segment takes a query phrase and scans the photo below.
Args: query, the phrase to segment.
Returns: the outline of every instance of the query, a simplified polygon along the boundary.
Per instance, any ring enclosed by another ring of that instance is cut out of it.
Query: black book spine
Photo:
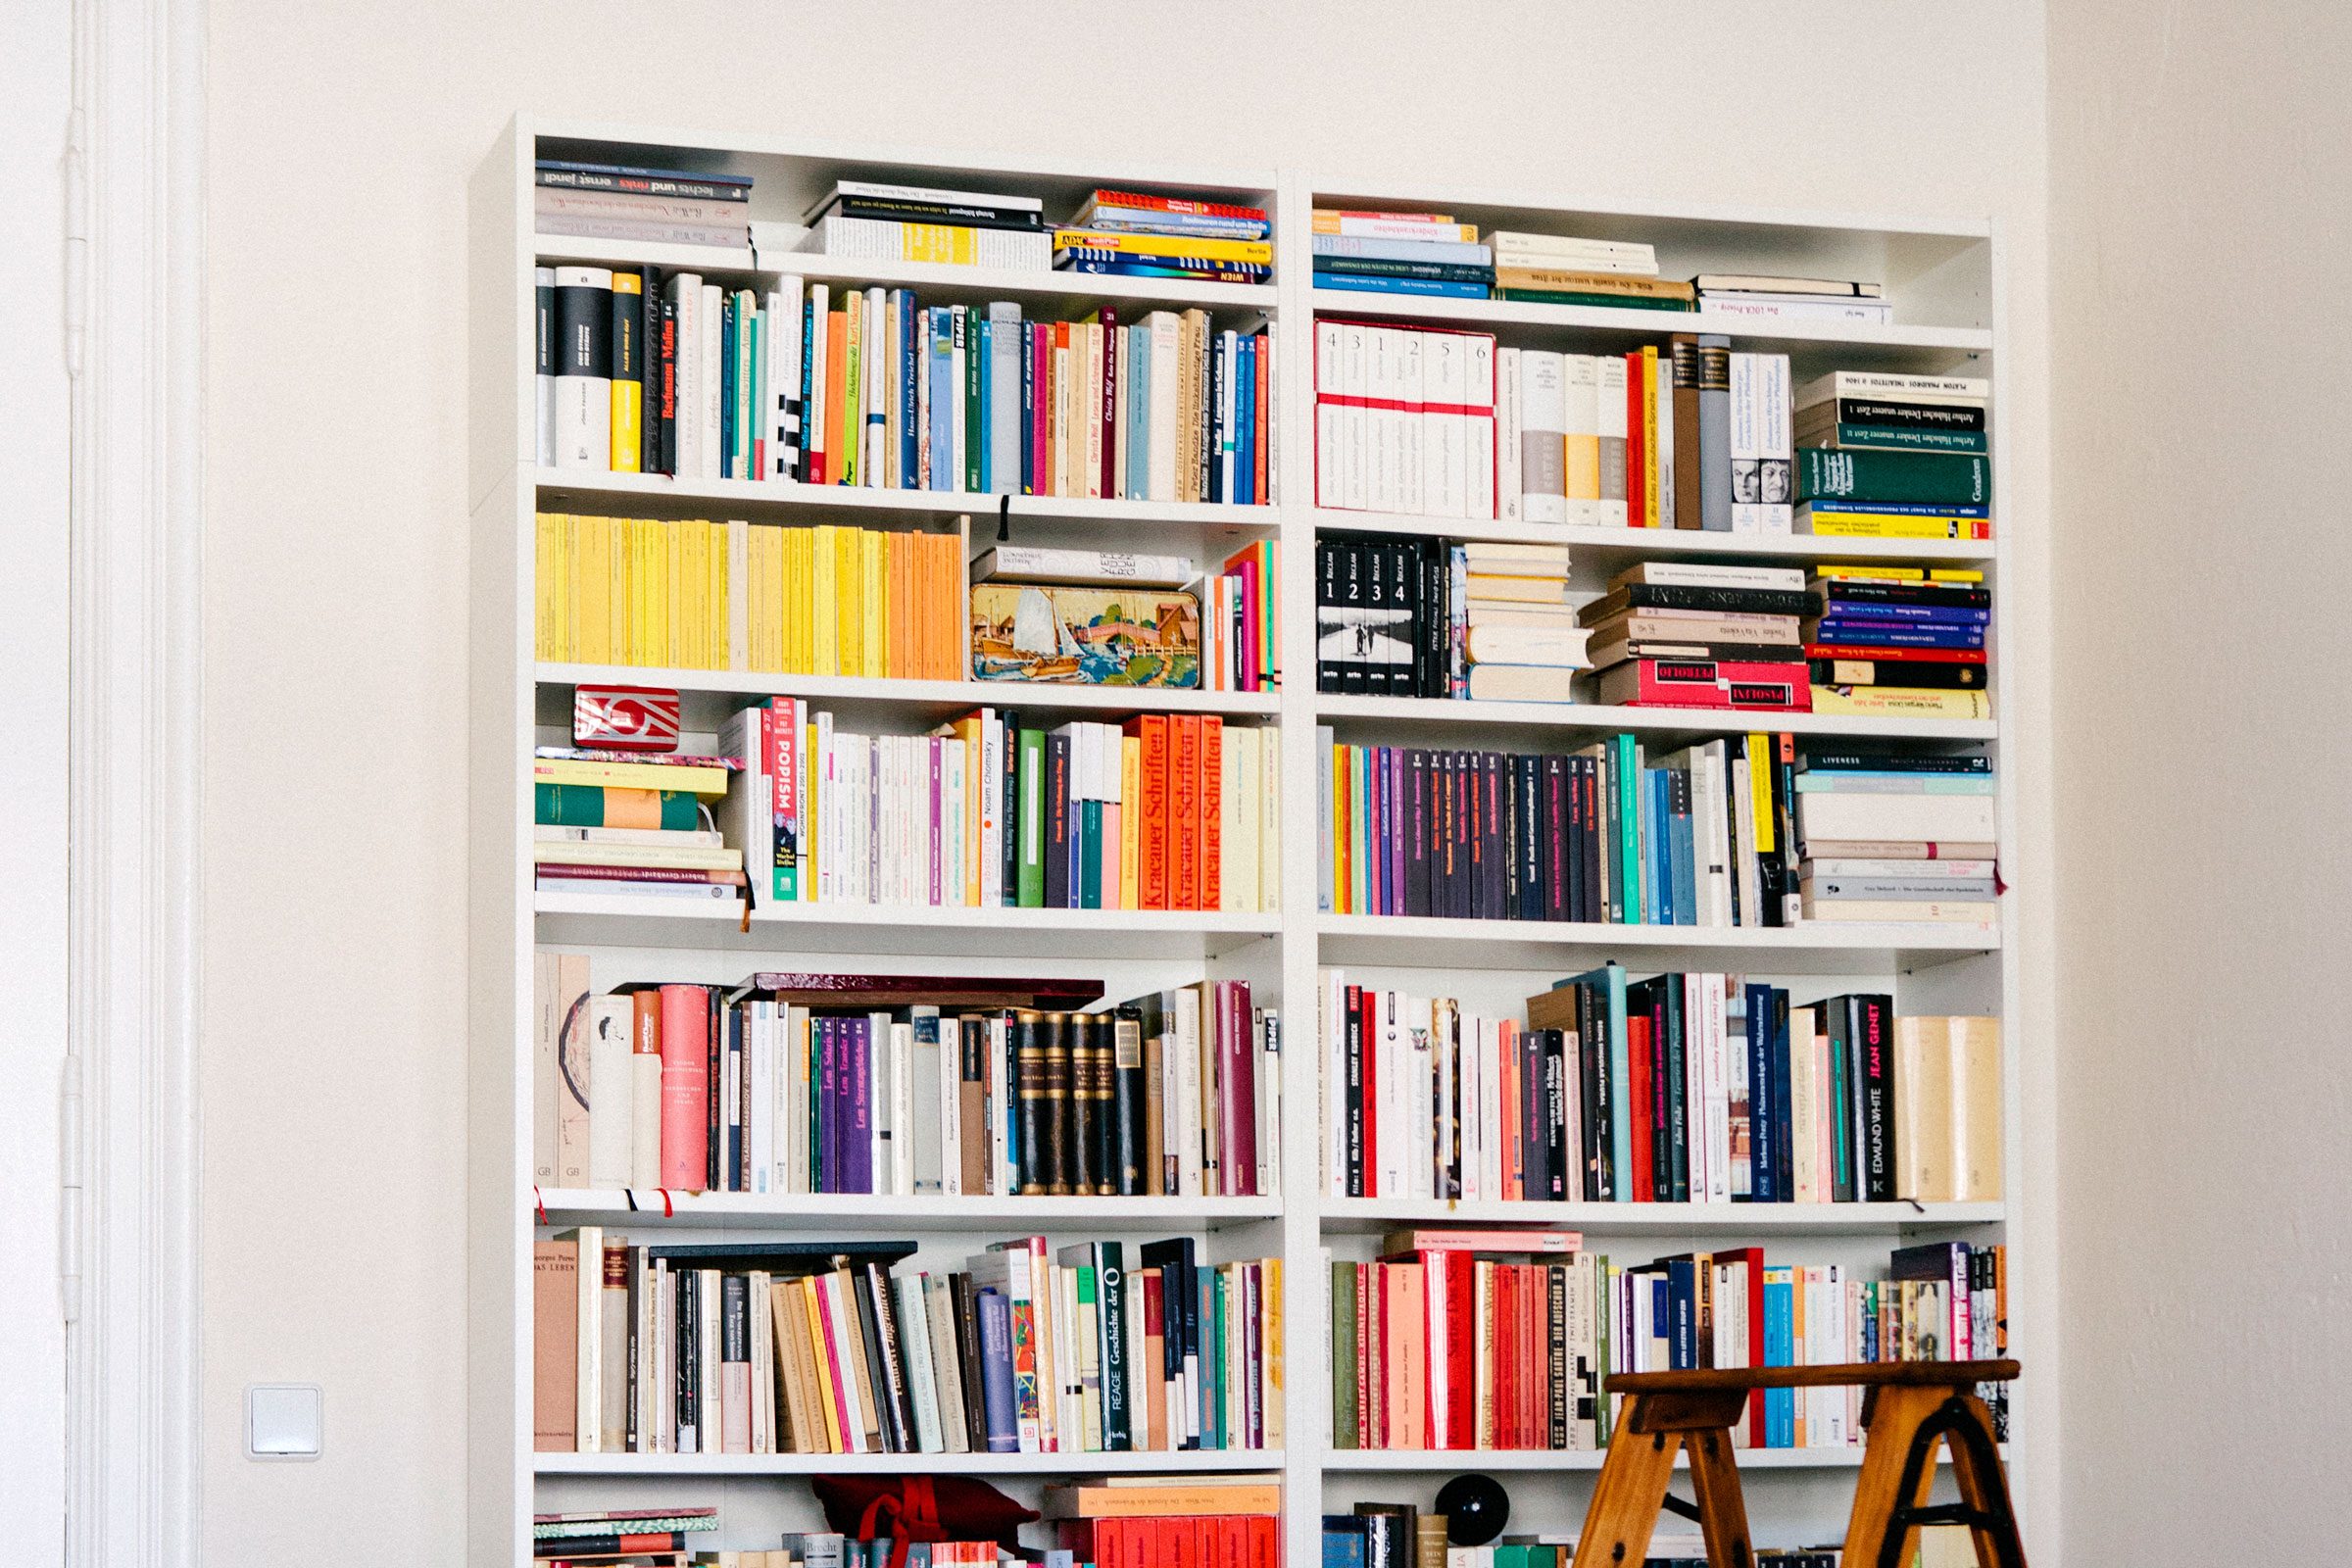
[[[1858,998],[1857,1039],[1862,1139],[1859,1151],[1862,1197],[1868,1202],[1895,1201],[1896,1146],[1893,1119],[1894,1064],[1887,1025],[1892,1013],[1891,999],[1880,994]]]
[[[1624,587],[1625,604],[1638,609],[1670,609],[1706,611],[1721,613],[1816,614],[1820,600],[1808,590],[1763,589],[1636,583]]]
[[[1516,1033],[1518,1082],[1525,1087],[1520,1095],[1521,1198],[1531,1200],[1543,1198],[1548,1191],[1548,1140],[1544,1132],[1544,1105],[1538,1087],[1542,1084],[1543,1051],[1540,1030],[1522,1029]]]
[[[1073,907],[1069,874],[1071,736],[1051,731],[1046,737],[1047,759],[1046,796],[1045,906],[1052,908]]]
[[[657,397],[648,409],[647,423],[659,425],[658,471],[674,474],[677,467],[677,394],[678,312],[675,300],[668,297],[665,283],[661,308],[659,338],[649,345],[649,359],[657,377]]]
[[[1537,917],[1549,922],[1569,919],[1566,887],[1568,858],[1565,830],[1565,758],[1547,755],[1538,760],[1537,831],[1537,864],[1541,887]]]
[[[864,1285],[888,1398],[884,1410],[889,1419],[889,1439],[892,1452],[913,1452],[916,1448],[912,1398],[888,1272],[880,1263],[869,1260],[863,1264]]]
[[[1850,750],[1831,751],[1808,751],[1806,759],[1807,769],[1828,769],[1988,774],[1993,770],[1989,759],[1980,756],[1931,756]]]
[[[1113,1117],[1115,1128],[1115,1191],[1118,1196],[1143,1196],[1147,1193],[1145,1113],[1148,1104],[1142,1014],[1137,1005],[1118,1006],[1111,1020]]]
[[[1480,916],[1489,919],[1504,919],[1510,914],[1508,871],[1511,849],[1504,802],[1504,759],[1500,753],[1484,753],[1480,757],[1481,825],[1487,877]]]
[[[1344,1073],[1347,1197],[1364,1197],[1363,1102],[1364,997],[1360,987],[1351,985],[1345,990],[1346,1005],[1343,1069]]]
[[[1678,976],[1660,984],[1669,1102],[1671,1201],[1688,1202],[1692,1197],[1689,1178],[1691,1107],[1688,1095],[1688,1044],[1682,985]]]
[[[1017,712],[1007,710],[1003,713],[1004,753],[1002,776],[998,782],[1000,790],[1000,821],[1003,825],[1000,867],[1001,879],[1001,904],[1005,906],[1017,906],[1019,903],[1018,878],[1018,808],[1019,728]]]
[[[1422,696],[1419,669],[1422,642],[1419,631],[1421,575],[1419,567],[1420,544],[1399,540],[1389,543],[1392,605],[1404,615],[1395,629],[1399,662],[1392,666],[1391,687],[1393,696]]]
[[[1016,1013],[1011,1029],[1014,1081],[1010,1087],[1018,1109],[1017,1184],[1021,1194],[1044,1194],[1048,1189],[1046,1142],[1046,1069],[1042,1014],[1025,1010]]]
[[[1473,859],[1476,783],[1473,765],[1475,754],[1464,751],[1447,752],[1447,812],[1445,832],[1449,853],[1448,914],[1455,918],[1472,918],[1475,914],[1475,871]]]
[[[1545,1266],[1546,1303],[1545,1376],[1547,1423],[1547,1446],[1555,1452],[1568,1448],[1569,1393],[1566,1268],[1557,1264]]]
[[[661,379],[659,345],[662,313],[663,275],[661,269],[650,266],[640,269],[641,289],[634,303],[637,313],[637,370],[640,386],[639,400],[640,417],[639,462],[642,472],[660,471],[662,442],[660,409]]]
[[[1207,455],[1201,498],[1206,502],[1221,503],[1229,500],[1224,483],[1226,468],[1222,456],[1228,434],[1225,414],[1231,387],[1223,334],[1212,330],[1208,335],[1206,350],[1209,396],[1203,412],[1207,424]]]
[[[1547,1152],[1545,1197],[1552,1201],[1569,1200],[1571,1183],[1577,1179],[1569,1169],[1567,1133],[1570,1090],[1567,1036],[1558,1029],[1543,1031],[1542,1048],[1542,1084],[1544,1109],[1544,1138]]]
[[[1369,627],[1358,617],[1366,607],[1366,572],[1363,548],[1351,541],[1342,541],[1335,548],[1337,552],[1334,604],[1342,658],[1339,691],[1348,694],[1363,694],[1370,690],[1370,667],[1364,649]]]
[[[1987,667],[1981,663],[1936,662],[1834,659],[1809,660],[1809,677],[1814,685],[1880,685],[1947,690],[1983,690],[1988,686]]]
[[[1071,1196],[1076,1174],[1071,1095],[1073,1086],[1072,1055],[1067,1013],[1050,1012],[1041,1015],[1040,1026],[1044,1085],[1041,1163],[1047,1192],[1054,1196]]]
[[[1548,818],[1544,804],[1544,772],[1547,760],[1530,754],[1513,757],[1517,799],[1514,816],[1518,834],[1517,860],[1521,882],[1518,918],[1541,921],[1547,917],[1549,881],[1544,851]]]
[[[1067,1100],[1069,1139],[1069,1192],[1078,1196],[1092,1195],[1096,1191],[1098,1131],[1095,1057],[1089,1014],[1076,1013],[1063,1016],[1061,1029],[1069,1075]]]
[[[1783,1202],[1794,1200],[1791,1077],[1791,1013],[1788,990],[1774,987],[1769,1020],[1772,1063],[1775,1195]]]
[[[876,1438],[883,1451],[897,1451],[895,1436],[897,1409],[885,1364],[875,1302],[861,1274],[849,1272],[845,1261],[844,1288],[854,1303],[864,1359],[866,1406],[876,1417]]]
[[[1339,546],[1334,540],[1318,540],[1315,546],[1316,655],[1315,669],[1316,691],[1335,694],[1344,690],[1344,680],[1337,653],[1338,622],[1336,617]]]
[[[675,1316],[676,1360],[675,1426],[680,1433],[693,1429],[697,1436],[697,1451],[707,1451],[700,1429],[700,1272],[688,1268],[677,1273],[677,1306]]]
[[[1036,211],[876,197],[841,197],[811,218],[811,226],[827,218],[836,217],[956,227],[978,227],[1038,232],[1043,227],[1042,215]]]
[[[956,1273],[950,1275],[950,1301],[962,1384],[967,1443],[972,1453],[988,1452],[986,1432],[984,1373],[974,1289],[968,1273]]]
[[[1112,1016],[1107,1013],[1084,1014],[1089,1045],[1094,1061],[1094,1183],[1092,1191],[1096,1196],[1112,1196],[1119,1191],[1122,1166],[1118,1081],[1119,1077]]]
[[[1389,590],[1389,553],[1382,542],[1368,541],[1352,547],[1362,565],[1362,609],[1368,615],[1364,641],[1369,653],[1364,669],[1364,690],[1371,695],[1387,695],[1393,692],[1393,669],[1387,659],[1389,626],[1386,617],[1391,608]]]
[[[1103,1424],[1102,1443],[1106,1451],[1124,1451],[1133,1447],[1130,1369],[1127,1364],[1126,1277],[1122,1243],[1110,1241],[1096,1244],[1100,1371]]]
[[[1592,1111],[1586,1129],[1595,1189],[1590,1196],[1595,1201],[1616,1201],[1619,1186],[1613,1138],[1615,1100],[1622,1087],[1614,1083],[1609,1068],[1612,1048],[1610,1018],[1604,1002],[1594,987],[1581,987],[1586,1024],[1582,1036],[1586,1042]]]

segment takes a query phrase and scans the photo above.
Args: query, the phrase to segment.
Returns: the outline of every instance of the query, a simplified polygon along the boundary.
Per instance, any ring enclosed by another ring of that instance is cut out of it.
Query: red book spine
[[[662,1187],[686,1192],[703,1189],[708,1159],[707,1115],[710,1087],[708,1056],[709,1003],[705,988],[693,985],[661,986],[662,1072],[661,1124]]]
[[[1142,209],[1179,215],[1228,218],[1263,222],[1268,216],[1263,210],[1243,206],[1098,188],[1091,198],[1095,205]]]
[[[1465,1252],[1450,1252],[1446,1254],[1446,1309],[1449,1405],[1447,1446],[1455,1448],[1475,1447],[1475,1323],[1474,1256]]]
[[[1052,327],[1047,323],[1037,322],[1030,325],[1032,406],[1028,441],[1030,452],[1031,494],[1042,495],[1052,494],[1051,450],[1052,372],[1054,364]]]
[[[1147,909],[1169,909],[1169,835],[1167,783],[1169,741],[1167,714],[1148,714],[1128,720],[1122,732],[1140,738],[1140,783],[1143,815],[1139,835],[1140,861],[1139,902]]]
[[[1651,1147],[1652,1128],[1649,1043],[1649,1020],[1645,1017],[1628,1017],[1627,1022],[1629,1075],[1632,1079],[1629,1111],[1632,1152],[1631,1191],[1633,1201],[1647,1202],[1653,1197]]]
[[[1157,1538],[1154,1568],[1202,1568],[1200,1546],[1200,1534],[1196,1521],[1185,1517],[1164,1517],[1155,1521]]]
[[[1202,724],[1200,715],[1166,715],[1172,738],[1171,753],[1168,762],[1169,796],[1168,804],[1170,889],[1166,907],[1185,910],[1199,909],[1200,839],[1200,763]]]
[[[1221,908],[1222,808],[1222,764],[1223,747],[1222,718],[1206,714],[1200,719],[1199,782],[1200,825],[1198,879],[1199,909],[1215,910]]]
[[[1387,1002],[1395,995],[1366,988],[1361,993],[1362,1022],[1357,1034],[1360,1062],[1362,1144],[1362,1195],[1369,1197],[1392,1196],[1379,1191],[1379,1127],[1376,1106],[1380,1103],[1378,1044],[1386,1018]]]
[[[1122,330],[1115,310],[1105,304],[1100,312],[1103,340],[1099,396],[1095,399],[1100,429],[1100,495],[1114,500],[1119,494],[1116,483],[1116,434],[1118,422]]]
[[[1755,662],[1680,659],[1639,659],[1631,662],[1637,678],[1636,692],[1626,700],[1627,706],[1659,706],[1718,710],[1761,710],[1801,711],[1810,710],[1810,668],[1799,662]]]
[[[1644,478],[1645,452],[1644,406],[1644,363],[1642,354],[1637,349],[1625,355],[1627,369],[1627,522],[1632,527],[1643,527],[1647,500]]]
[[[1986,650],[1977,649],[1887,648],[1838,644],[1809,643],[1803,646],[1807,658],[1817,660],[1866,660],[1885,662],[1945,662],[1983,664],[1987,662]]]
[[[1278,1522],[1273,1516],[1251,1515],[1244,1519],[1248,1537],[1246,1568],[1279,1568],[1279,1541]]]

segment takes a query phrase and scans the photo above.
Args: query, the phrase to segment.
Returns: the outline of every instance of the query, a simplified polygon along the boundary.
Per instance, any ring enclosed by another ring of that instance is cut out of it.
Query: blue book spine
[[[1148,403],[1152,334],[1149,326],[1140,324],[1126,329],[1128,333],[1127,372],[1128,382],[1127,414],[1129,429],[1129,458],[1126,494],[1129,499],[1147,499],[1150,467]]]
[[[1237,467],[1238,500],[1244,504],[1257,505],[1255,470],[1257,452],[1257,372],[1263,338],[1251,334],[1241,339],[1242,371],[1238,384],[1242,411],[1239,418],[1240,456]]]
[[[1786,1270],[1768,1271],[1764,1284],[1765,1364],[1769,1367],[1793,1365],[1792,1291]],[[1793,1444],[1794,1390],[1777,1389],[1765,1391],[1766,1447],[1792,1447]]]
[[[1486,299],[1490,291],[1486,284],[1406,277],[1365,275],[1319,272],[1315,274],[1315,287],[1320,290],[1386,293],[1444,298]]]
[[[1639,774],[1638,816],[1641,885],[1641,903],[1643,920],[1649,923],[1670,923],[1670,912],[1663,904],[1658,873],[1659,835],[1658,831],[1659,770],[1643,767]]]
[[[1038,494],[1037,458],[1032,437],[1035,426],[1038,374],[1036,333],[1024,328],[1021,339],[1021,367],[1020,370],[1022,420],[1020,445],[1021,459],[1021,494],[1030,495]]]
[[[993,323],[985,317],[974,312],[972,326],[977,333],[977,341],[970,351],[975,357],[976,373],[972,378],[977,404],[977,427],[979,435],[972,461],[976,465],[979,482],[976,490],[982,494],[995,493],[991,456],[993,447],[992,378],[989,372],[992,353]]]
[[[844,1151],[848,1176],[847,1191],[867,1195],[874,1192],[872,1158],[872,1044],[868,1023],[862,1018],[846,1020],[848,1033],[849,1111],[844,1136]]]
[[[983,1404],[987,1450],[991,1452],[1017,1452],[1018,1437],[1014,1415],[1009,1307],[1004,1296],[992,1289],[977,1294],[981,1348]]]
[[[929,401],[930,491],[952,491],[961,480],[954,471],[953,421],[960,408],[959,389],[955,386],[952,313],[947,307],[931,309],[931,362],[929,368]]]
[[[1692,1259],[1673,1259],[1668,1261],[1665,1285],[1669,1314],[1671,1370],[1688,1370],[1699,1367],[1695,1306],[1695,1265]]]
[[[1750,1134],[1750,1200],[1759,1202],[1777,1201],[1777,1143],[1772,1105],[1772,1053],[1771,1048],[1772,989],[1769,985],[1751,984],[1746,987],[1746,1022],[1747,1034]]]
[[[1775,1156],[1775,1192],[1778,1201],[1794,1200],[1789,993],[1774,987],[1770,1016],[1772,1051],[1772,1087]]]
[[[1322,1535],[1322,1568],[1366,1568],[1364,1532],[1359,1528],[1326,1528]]]
[[[1885,620],[1941,625],[1984,625],[1989,622],[1989,609],[1960,605],[1913,604],[1842,598],[1832,588],[1823,617],[1841,620]]]
[[[736,305],[733,293],[723,293],[721,298],[720,348],[720,477],[739,477],[735,457],[736,439],[736,400],[734,393],[738,371],[737,358]]]
[[[923,368],[917,362],[920,349],[920,333],[917,325],[918,306],[912,289],[894,291],[900,339],[898,385],[900,437],[898,458],[901,489],[921,488],[920,466],[921,431],[918,421],[917,378]]]
[[[1695,835],[1690,789],[1690,776],[1688,770],[1678,773],[1674,795],[1675,809],[1672,842],[1675,858],[1675,878],[1677,924],[1696,925],[1697,900],[1695,881]]]
[[[795,455],[796,464],[792,478],[805,481],[808,473],[810,429],[808,425],[808,412],[812,405],[813,351],[816,335],[823,328],[816,318],[813,299],[803,303],[800,404],[803,426],[802,437]]]

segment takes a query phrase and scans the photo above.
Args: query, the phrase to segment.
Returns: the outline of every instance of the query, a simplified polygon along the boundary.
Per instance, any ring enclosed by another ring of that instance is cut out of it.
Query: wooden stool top
[[[1965,1387],[1982,1383],[2014,1381],[2020,1374],[2020,1363],[2011,1359],[1964,1361],[1908,1361],[1748,1368],[1725,1368],[1616,1374],[1606,1378],[1606,1392],[1628,1394],[1687,1394],[1827,1386],[1901,1387]]]

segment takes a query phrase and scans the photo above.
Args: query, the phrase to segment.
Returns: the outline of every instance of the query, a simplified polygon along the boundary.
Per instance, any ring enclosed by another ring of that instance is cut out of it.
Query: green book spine
[[[755,458],[760,446],[758,431],[762,374],[760,320],[758,296],[747,290],[742,295],[742,306],[738,313],[742,347],[737,362],[742,368],[737,418],[739,473],[755,478],[761,476]]]
[[[1232,1446],[1230,1421],[1229,1398],[1234,1392],[1229,1386],[1229,1334],[1226,1316],[1228,1305],[1228,1281],[1224,1269],[1218,1267],[1210,1272],[1211,1316],[1214,1327],[1214,1369],[1210,1376],[1213,1391],[1215,1448],[1222,1449]]]
[[[601,786],[535,783],[535,822],[540,825],[598,827],[606,826],[607,791]],[[695,796],[691,792],[663,791],[659,794],[660,815],[658,826],[667,830],[692,830],[699,826]]]
[[[1499,291],[1502,300],[1514,302],[1649,310],[1689,314],[1694,309],[1690,302],[1669,297],[1600,293],[1505,288]]]
[[[1611,1439],[1612,1418],[1611,1401],[1605,1391],[1611,1371],[1611,1348],[1613,1342],[1614,1280],[1606,1256],[1595,1255],[1592,1259],[1592,1282],[1594,1368],[1594,1416],[1596,1445],[1605,1447]]]
[[[1026,728],[1018,732],[1018,855],[1017,869],[1018,906],[1043,907],[1045,900],[1045,779],[1044,775],[1045,732]]]
[[[1801,446],[1795,453],[1797,496],[1800,501],[1835,499],[1890,503],[1989,505],[1989,465],[1985,456],[1954,453],[1850,451]]]
[[[1641,851],[1641,765],[1634,739],[1629,733],[1612,737],[1617,756],[1616,778],[1619,794],[1617,805],[1618,830],[1618,867],[1624,894],[1624,923],[1641,924],[1648,918],[1642,897],[1642,885]]]
[[[1087,908],[1102,907],[1103,847],[1102,802],[1089,799],[1082,803],[1080,820],[1082,863],[1081,868],[1080,906]]]
[[[1359,1264],[1335,1260],[1331,1266],[1331,1320],[1333,1328],[1333,1447],[1343,1449],[1357,1448],[1356,1348],[1356,1312],[1355,1274]]]
[[[1866,424],[1840,423],[1835,426],[1834,436],[1828,445],[1841,451],[1870,450],[1983,454],[1988,451],[1986,434],[1981,431],[1927,429]]]

